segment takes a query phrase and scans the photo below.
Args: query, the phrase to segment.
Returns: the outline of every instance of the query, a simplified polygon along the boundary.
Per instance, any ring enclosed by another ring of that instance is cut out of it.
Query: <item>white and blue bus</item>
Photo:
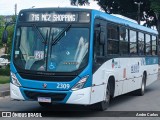
[[[98,110],[106,110],[109,104],[110,99],[117,96],[133,91],[139,95],[143,95],[147,86],[157,80],[158,72],[158,58],[157,54],[158,48],[158,32],[156,31],[120,18],[95,10],[72,8],[40,8],[36,9],[31,9],[21,10],[18,16],[15,28],[11,60],[11,79],[10,86],[11,98],[17,100],[22,100],[37,101],[42,106],[49,106],[53,103],[92,105]]]

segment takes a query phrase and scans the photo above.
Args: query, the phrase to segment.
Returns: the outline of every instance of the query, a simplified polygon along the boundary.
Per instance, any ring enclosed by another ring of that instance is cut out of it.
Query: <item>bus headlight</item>
[[[76,90],[82,89],[84,86],[89,76],[86,76],[82,78],[71,90],[75,91]]]
[[[11,79],[12,83],[18,87],[22,86],[21,85],[17,78],[15,74],[11,72]]]

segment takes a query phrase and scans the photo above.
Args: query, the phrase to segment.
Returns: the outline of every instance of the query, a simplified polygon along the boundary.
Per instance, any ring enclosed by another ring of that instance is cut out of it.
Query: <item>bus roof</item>
[[[93,9],[80,8],[76,7],[54,7],[52,8],[37,8],[23,9],[19,12],[21,13],[22,12],[28,12],[39,11],[40,12],[51,11],[55,10],[56,11],[86,11],[91,12]]]
[[[83,11],[92,12],[92,18],[101,18],[106,20],[109,21],[123,25],[136,29],[137,29],[157,35],[158,33],[157,31],[141,25],[139,25],[130,21],[108,14],[107,13],[92,9],[80,8],[66,7],[62,7],[64,8],[39,8],[25,9],[21,10],[20,13],[23,12],[31,12],[36,11],[34,12],[38,11],[37,12],[54,11],[52,10],[59,11]]]

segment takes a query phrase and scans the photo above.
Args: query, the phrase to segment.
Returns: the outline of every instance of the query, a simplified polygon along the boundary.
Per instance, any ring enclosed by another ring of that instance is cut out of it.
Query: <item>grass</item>
[[[0,76],[0,84],[3,84],[11,82],[10,81],[10,77],[8,76]]]

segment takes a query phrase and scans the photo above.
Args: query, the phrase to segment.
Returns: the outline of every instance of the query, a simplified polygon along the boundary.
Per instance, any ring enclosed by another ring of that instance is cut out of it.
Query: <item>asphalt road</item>
[[[5,98],[0,98],[0,111],[16,111],[20,112],[23,111],[23,112],[27,111],[42,112],[44,116],[51,115],[56,119],[62,119],[66,120],[71,119],[77,119],[78,116],[83,116],[78,118],[79,119],[98,119],[106,119],[105,113],[114,116],[118,116],[118,120],[128,120],[128,117],[122,118],[119,116],[122,114],[124,115],[132,113],[133,116],[133,112],[128,112],[131,111],[135,111],[135,117],[129,119],[134,120],[160,120],[160,112],[159,112],[158,117],[141,117],[135,118],[137,113],[143,113],[140,111],[147,111],[150,113],[154,112],[152,111],[160,111],[160,80],[158,80],[146,88],[146,92],[144,96],[136,96],[131,93],[117,97],[112,100],[108,109],[107,112],[101,112],[93,111],[87,112],[92,108],[84,106],[68,105],[53,105],[52,107],[48,108],[41,108],[37,102],[25,101],[11,101],[9,97]],[[115,120],[115,118],[113,117],[107,117],[107,120]],[[44,118],[44,117],[42,118],[33,118],[31,119],[40,120]],[[48,120],[52,119],[54,118],[47,117]],[[22,118],[11,118],[17,120]],[[0,118],[1,119],[7,119],[5,118]],[[65,112],[67,111],[72,111],[70,112]],[[26,119],[28,118],[24,118],[22,119]],[[121,112],[116,112],[119,111]],[[122,112],[125,111],[127,112]]]

